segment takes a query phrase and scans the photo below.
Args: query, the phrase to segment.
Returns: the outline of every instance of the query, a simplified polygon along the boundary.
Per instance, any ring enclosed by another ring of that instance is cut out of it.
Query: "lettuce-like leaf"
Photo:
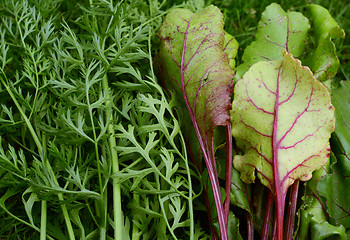
[[[319,193],[317,189],[318,184],[330,171],[330,162],[335,160],[334,154],[331,154],[330,159],[332,160],[320,169],[315,171],[311,180],[310,180],[304,184],[305,188],[305,192],[303,198],[302,205],[299,211],[299,218],[297,234],[298,238],[296,239],[310,239],[321,240],[330,237],[337,239],[346,239],[345,227],[341,225],[340,226],[331,224],[327,213],[325,200]]]
[[[334,136],[332,139],[332,149],[337,159],[337,165],[339,166],[339,170],[343,176],[350,176],[350,81],[341,81],[338,88],[334,89],[332,92],[332,103],[335,108],[335,113],[336,123]]]
[[[301,217],[301,224],[297,237],[298,240],[304,240],[309,239],[313,240],[334,239],[344,240],[347,239],[344,226],[338,226],[332,225],[324,219],[323,221],[318,221],[314,219],[315,213],[310,213],[307,211],[303,209],[301,209],[299,213],[300,213]]]
[[[332,150],[336,159],[332,165],[330,173],[325,176],[320,182],[317,187],[317,189],[320,193],[320,195],[326,198],[327,211],[332,220],[338,225],[342,225],[350,229],[350,193],[349,189],[350,179],[350,132],[349,134],[350,126],[350,83],[347,81],[341,81],[339,87],[332,91],[332,102],[335,108],[336,125],[334,134],[332,138]]]
[[[310,26],[308,19],[298,12],[285,12],[277,3],[271,3],[262,14],[261,19],[258,24],[256,37],[254,42],[251,43],[245,50],[242,57],[243,63],[237,67],[236,79],[240,79],[250,66],[260,61],[277,60],[282,60],[281,50],[291,53],[295,57],[299,57],[303,52],[307,36]]]
[[[213,133],[215,128],[220,125],[225,126],[229,123],[229,111],[231,108],[230,98],[233,91],[233,77],[234,73],[231,67],[233,55],[229,56],[226,49],[231,48],[234,43],[231,37],[225,40],[225,35],[223,17],[220,11],[217,7],[211,5],[196,13],[190,11],[185,9],[176,9],[170,12],[166,17],[160,29],[159,34],[161,41],[159,56],[160,62],[160,70],[168,89],[175,90],[177,96],[181,98],[187,108],[198,138],[207,167],[211,182],[217,210],[221,236],[223,239],[227,239],[227,231],[224,220],[220,190],[219,186],[213,147]]]
[[[349,177],[343,177],[338,171],[333,173],[325,176],[320,182],[317,188],[321,195],[325,197],[327,202],[327,211],[330,217],[334,220],[337,225],[342,225],[347,228],[350,228],[350,193],[349,189],[350,181]]]
[[[288,187],[297,179],[305,181],[310,179],[313,171],[322,167],[328,160],[330,152],[329,138],[334,129],[334,109],[327,89],[313,77],[312,73],[308,68],[301,65],[300,61],[293,58],[291,54],[283,52],[283,60],[269,61],[264,61],[254,64],[250,69],[235,86],[234,97],[231,114],[232,128],[232,134],[236,139],[237,145],[243,150],[244,155],[236,155],[234,159],[234,167],[241,172],[241,179],[248,183],[255,182],[255,170],[261,182],[271,190],[275,197],[277,213],[277,231],[279,235],[278,239],[282,239],[283,219],[285,199]]]
[[[331,16],[328,10],[319,5],[315,4],[308,5],[308,9],[312,17],[312,21],[314,26],[316,43],[317,47],[311,58],[309,62],[310,67],[314,73],[315,77],[320,81],[325,81],[333,78],[336,74],[339,67],[339,60],[336,54],[336,49],[332,39],[341,38],[345,38],[345,32]]]

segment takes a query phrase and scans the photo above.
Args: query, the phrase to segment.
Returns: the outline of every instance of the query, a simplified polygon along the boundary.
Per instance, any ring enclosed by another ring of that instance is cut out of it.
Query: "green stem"
[[[40,240],[45,240],[46,238],[47,217],[47,202],[46,200],[42,200],[41,203],[41,216],[40,233]],[[43,159],[46,159],[46,139],[47,141],[46,136],[43,135],[42,138],[42,145],[43,152],[42,150]]]
[[[86,88],[86,98],[89,109],[90,121],[91,121],[94,140],[94,143],[96,159],[98,174],[100,192],[101,198],[99,204],[101,216],[100,215],[101,220],[99,228],[100,228],[100,240],[102,240],[106,239],[106,235],[107,215],[106,209],[107,211],[107,195],[105,195],[105,192],[102,180],[102,175],[101,173],[100,160],[98,142],[93,116],[92,110],[89,97],[89,88]],[[95,31],[99,33],[98,28],[96,17],[97,16],[93,15],[95,26]],[[92,8],[94,4],[93,0],[89,0],[90,7]]]
[[[117,178],[114,177],[112,181],[113,187],[113,198],[114,220],[114,230],[115,228],[114,240],[123,239],[123,222],[121,202],[121,190],[120,185]],[[108,127],[109,138],[108,139],[110,147],[111,154],[112,166],[113,175],[116,175],[119,171],[119,162],[118,155],[116,149],[116,144],[115,133],[113,125],[110,121]],[[113,120],[112,108],[112,104],[108,100],[106,114],[109,121]],[[105,74],[103,78],[103,90],[107,91],[109,90],[107,74]]]
[[[45,240],[46,238],[46,227],[47,211],[47,202],[46,200],[42,200],[41,203],[41,217],[40,234],[40,240]]]
[[[104,192],[104,196],[101,200],[101,204],[102,220],[102,225],[100,227],[100,240],[105,240],[106,238],[106,234],[107,228],[106,230],[107,220],[107,200],[108,202],[107,195],[107,188]]]
[[[191,174],[187,156],[186,148],[184,147],[183,152],[184,150],[184,155],[180,152],[177,146],[173,140],[170,141],[171,146],[175,149],[177,154],[182,157],[183,162],[184,161],[186,168],[186,172],[188,180],[188,189],[189,191],[188,196],[182,195],[182,193],[178,193],[187,200],[188,200],[189,213],[190,227],[190,239],[194,239],[194,230],[195,226],[194,221],[193,198],[193,192]],[[154,74],[154,69],[152,60],[151,49],[151,30],[149,30],[148,45],[148,49],[150,62],[150,66],[152,79],[156,79],[155,75]],[[185,141],[182,135],[181,136],[181,140],[183,144],[183,146],[186,146]],[[164,99],[166,97],[165,96],[163,92],[159,89],[158,89],[161,94]],[[157,88],[160,86],[156,83],[153,87]],[[166,133],[168,135],[166,139],[173,139]],[[171,183],[170,184],[172,187]]]
[[[75,237],[72,225],[70,219],[69,214],[67,208],[65,204],[62,204],[61,207],[62,211],[65,221],[70,240],[75,240]],[[53,172],[51,166],[48,161],[46,161],[47,165],[45,166],[49,169],[47,170],[52,173],[54,183],[59,186],[59,184],[56,178],[56,177]],[[64,201],[64,198],[62,193],[58,193],[57,195],[59,200],[62,202]]]
[[[101,199],[99,200],[99,204],[101,216],[101,220],[99,228],[100,228],[100,240],[102,240],[106,239],[106,230],[107,216],[105,213],[106,208],[107,204],[105,204],[105,200],[107,201],[107,198],[105,199],[105,192],[102,180],[102,176],[100,162],[100,158],[99,151],[98,142],[95,125],[94,124],[92,109],[90,104],[88,90],[86,90],[86,95],[87,103],[89,107],[89,112],[91,124],[92,124],[93,140],[95,150],[96,162],[97,166],[99,183],[100,193]]]
[[[1,76],[0,78],[2,83],[5,87],[11,98],[15,104],[20,113],[24,120],[31,134],[36,145],[37,146],[40,157],[42,157],[43,152],[43,148],[41,143],[32,125],[27,117],[24,112],[10,88]]]
[[[0,204],[0,208],[4,211],[11,217],[15,219],[23,224],[32,228],[36,231],[41,233],[41,229],[40,229],[34,225],[31,224],[20,218],[13,214],[6,208],[4,204]],[[52,238],[52,237],[48,235],[47,238],[50,240],[54,240],[54,238]]]
[[[30,121],[24,112],[12,91],[8,85],[2,77],[0,77],[0,79],[2,83],[5,87],[11,98],[15,104],[26,124],[36,145],[37,146],[40,157],[45,164],[46,162],[46,166],[48,169],[52,174],[55,184],[59,185],[55,175],[54,174],[51,167],[50,163],[47,161],[45,161],[43,147],[32,125]],[[69,215],[65,204],[62,204],[61,206],[64,217],[69,235],[70,239],[71,240],[75,240],[74,234]],[[64,200],[63,196],[60,192],[58,195],[58,200],[63,201]],[[43,214],[41,217],[44,218]],[[42,225],[45,223],[41,223]],[[44,206],[45,208],[45,203]]]
[[[133,222],[132,233],[132,240],[139,240],[140,238],[140,231],[138,226],[134,223]],[[133,200],[134,200],[136,205],[138,206],[140,203],[140,197],[138,193],[134,193],[133,196]]]

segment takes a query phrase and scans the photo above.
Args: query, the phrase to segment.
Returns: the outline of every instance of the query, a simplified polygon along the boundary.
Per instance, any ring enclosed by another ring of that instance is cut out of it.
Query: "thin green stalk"
[[[41,203],[41,215],[40,232],[40,240],[44,240],[46,239],[46,235],[47,219],[47,202],[46,200],[42,200]],[[43,142],[42,142],[43,144],[41,145],[43,150],[42,154],[45,160],[46,158],[46,136],[43,136],[42,138]],[[45,145],[45,149],[44,147]]]
[[[47,202],[46,200],[42,200],[41,203],[41,216],[40,233],[40,240],[45,240],[46,238],[46,227],[47,211]]]
[[[61,207],[62,211],[65,221],[70,240],[75,240],[75,237],[73,229],[69,215],[67,208],[65,204],[62,204]],[[47,161],[46,160],[47,165],[45,166],[49,169],[47,170],[52,173],[54,183],[59,186],[59,184],[56,178],[56,177],[53,172],[50,163]],[[58,193],[58,198],[62,203],[64,200],[63,195],[62,193]]]
[[[140,238],[140,231],[138,226],[134,223],[133,222],[132,233],[132,240],[139,240]],[[134,200],[136,205],[138,206],[140,203],[140,197],[138,193],[133,193],[133,200]]]
[[[0,204],[1,209],[6,212],[9,216],[15,219],[23,224],[32,228],[38,232],[41,232],[41,229],[40,229],[34,225],[33,225],[18,217],[10,212],[4,205],[5,204]],[[47,238],[50,240],[54,240],[55,239],[48,235],[47,234]]]
[[[171,228],[167,219],[168,219],[169,207],[169,202],[167,201],[163,202],[163,205],[160,196],[158,196],[159,202],[161,203],[161,207],[163,214],[163,218],[160,218],[158,224],[157,231],[157,235],[159,239],[165,239],[166,237],[166,233],[167,227],[171,230]],[[160,181],[156,175],[157,186],[158,185],[159,187],[158,191],[164,187],[165,190],[165,185],[168,183],[161,178]],[[151,33],[151,27],[148,32],[148,49],[150,55],[151,53],[151,43],[150,39]],[[149,1],[150,11],[150,16],[154,15],[153,14],[153,10],[152,3],[153,2]],[[152,63],[152,61],[150,61],[150,65],[152,74],[153,74]],[[177,238],[176,237],[173,232],[173,231],[170,231],[174,238],[175,239]]]
[[[169,209],[169,201],[165,201],[162,203],[160,194],[159,196],[158,194],[158,200],[161,204],[160,205],[163,215],[163,218],[160,218],[158,223],[157,226],[157,239],[166,239],[167,237],[167,228],[169,228],[170,232],[174,239],[177,239],[175,233],[174,235],[174,231],[171,230],[171,227],[168,221]],[[163,186],[166,182],[162,179],[160,179],[160,183],[158,179],[156,180],[158,183],[159,189],[158,189],[160,192],[161,186]]]
[[[123,220],[122,216],[121,197],[121,190],[120,185],[117,178],[113,178],[112,182],[113,186],[113,201],[114,223],[114,230],[115,228],[114,239],[116,240],[123,239]],[[108,128],[109,137],[108,139],[110,147],[111,155],[113,176],[119,173],[119,162],[118,155],[116,149],[116,144],[115,133],[114,128],[112,123],[110,121]],[[106,104],[107,104],[106,115],[111,121],[113,117],[112,110],[112,105],[109,100]],[[107,74],[105,74],[103,78],[103,90],[107,91],[109,90]]]
[[[184,150],[185,155],[182,155],[180,151],[178,150],[177,146],[173,140],[170,140],[170,143],[172,146],[176,151],[179,156],[181,156],[185,164],[186,168],[186,172],[188,179],[188,187],[189,191],[188,196],[182,195],[182,193],[179,194],[184,197],[188,202],[189,213],[190,227],[190,239],[194,239],[194,231],[195,225],[194,220],[193,199],[193,192],[191,174],[190,169],[187,158],[187,154],[185,146],[186,146],[185,141],[182,135],[181,136],[181,141],[183,142]],[[149,30],[148,45],[148,49],[150,62],[150,66],[152,79],[156,79],[155,75],[154,74],[154,70],[151,53],[151,29]],[[161,94],[164,99],[165,97],[164,92],[160,91]],[[156,88],[160,85],[154,85]],[[168,139],[171,139],[170,136],[167,136]]]
[[[96,159],[98,171],[99,184],[101,197],[100,202],[100,213],[102,214],[101,219],[100,226],[100,240],[105,240],[106,238],[106,234],[107,228],[106,230],[107,220],[107,194],[105,198],[105,195],[102,180],[102,176],[101,172],[100,161],[99,153],[98,144],[95,127],[93,117],[92,111],[90,107],[89,95],[88,88],[86,90],[86,95],[87,103],[89,107],[89,110],[90,120],[92,124],[92,128],[94,140],[95,151],[96,155]],[[96,30],[98,33],[98,28],[97,21],[95,15],[93,15]],[[90,7],[93,7],[93,0],[89,0]]]
[[[105,196],[104,192],[105,190],[103,186],[100,162],[100,156],[99,151],[98,142],[95,125],[94,122],[93,114],[89,98],[89,91],[87,87],[86,90],[86,96],[87,104],[89,108],[90,121],[91,121],[93,136],[93,141],[95,150],[96,162],[97,166],[99,183],[100,193],[101,198],[99,201],[99,206],[101,215],[100,217],[101,219],[99,229],[100,227],[100,240],[105,240],[106,238],[106,230],[107,232],[106,226],[107,220],[107,216],[105,213],[106,208],[107,204],[105,204]]]
[[[106,230],[107,216],[107,208],[108,200],[107,196],[108,192],[107,191],[107,187],[106,190],[104,192],[104,197],[100,200],[103,200],[99,203],[101,203],[102,219],[102,226],[100,226],[100,240],[105,240],[107,235],[106,234],[107,228]]]
[[[99,201],[99,205],[101,217],[101,220],[99,228],[100,228],[100,240],[105,240],[106,238],[106,230],[107,232],[106,226],[107,220],[107,216],[105,213],[107,204],[105,204],[105,200],[107,201],[107,198],[105,199],[105,192],[102,181],[102,176],[101,172],[100,159],[99,152],[98,143],[95,126],[94,125],[93,114],[91,109],[89,109],[90,121],[91,119],[94,140],[95,152],[97,167],[98,171],[98,175],[100,192],[101,199]],[[89,97],[88,93],[87,96],[86,94],[89,107],[90,106]]]
[[[0,77],[0,79],[2,83],[5,87],[11,98],[15,104],[26,124],[37,147],[42,161],[45,161],[47,167],[50,173],[51,171],[52,173],[53,179],[56,185],[57,184],[58,186],[58,182],[52,170],[50,163],[44,159],[44,155],[43,147],[31,123],[27,116],[26,116],[24,112],[12,91],[8,85],[2,77]],[[71,240],[75,240],[74,234],[72,226],[68,212],[65,204],[62,204],[61,206],[63,214],[66,224],[70,239]],[[63,201],[64,200],[63,196],[60,192],[58,195],[58,200]],[[6,75],[4,74],[4,75],[6,79]]]

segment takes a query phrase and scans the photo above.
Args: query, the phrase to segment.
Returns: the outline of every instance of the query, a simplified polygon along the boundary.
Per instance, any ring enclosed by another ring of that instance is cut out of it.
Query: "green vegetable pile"
[[[262,2],[257,16],[246,1],[236,1],[102,0],[3,0],[0,6],[0,239],[113,239],[117,240],[160,239],[324,239],[328,237],[343,239],[350,237],[350,203],[348,186],[350,171],[350,88],[348,70],[349,46],[343,29],[326,8],[313,4],[285,12],[279,4]],[[239,11],[244,12],[245,20],[239,19]],[[249,32],[243,27],[244,23],[250,26]]]
[[[193,189],[192,185],[199,177],[195,169],[189,166],[188,158],[179,123],[174,116],[174,103],[166,99],[164,92],[155,78],[152,64],[151,41],[159,26],[163,12],[156,1],[149,5],[141,1],[119,2],[96,1],[82,5],[69,1],[7,1],[2,3],[1,34],[1,149],[0,153],[1,169],[1,223],[0,236],[15,239],[45,239],[104,239],[112,237],[125,240],[130,233],[133,239],[141,238],[162,239],[180,234],[184,236],[191,234],[201,235],[201,229],[196,227],[193,212],[193,201],[201,189]]]

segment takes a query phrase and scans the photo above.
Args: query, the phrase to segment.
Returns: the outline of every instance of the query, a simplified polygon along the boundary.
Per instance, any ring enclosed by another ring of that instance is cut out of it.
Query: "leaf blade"
[[[235,86],[234,99],[231,113],[232,133],[236,140],[237,146],[243,150],[244,155],[236,155],[234,159],[234,167],[241,172],[241,179],[248,183],[255,182],[255,170],[261,182],[270,189],[275,199],[277,215],[277,227],[276,234],[278,239],[283,239],[283,225],[285,202],[288,187],[298,179],[305,181],[311,178],[313,171],[318,169],[327,163],[330,152],[329,137],[334,128],[334,109],[331,103],[328,90],[314,78],[310,70],[302,66],[300,61],[293,58],[291,54],[283,52],[283,60],[255,63]]]
[[[332,39],[341,38],[345,38],[345,32],[332,17],[327,9],[319,5],[315,4],[308,5],[308,9],[312,17],[315,31],[316,44],[317,44],[316,48],[310,60],[310,66],[314,73],[316,78],[320,81],[325,81],[333,78],[336,74],[340,64],[339,60],[336,53],[336,49]]]
[[[199,13],[194,14],[188,10],[182,9],[175,10],[168,14],[159,33],[162,42],[161,44],[160,57],[165,64],[162,65],[162,71],[165,76],[165,81],[176,91],[178,95],[183,95],[187,100],[190,107],[189,111],[192,111],[199,126],[203,138],[207,134],[211,135],[212,129],[220,125],[224,126],[229,119],[228,111],[231,109],[230,100],[230,95],[233,90],[233,71],[228,64],[229,60],[227,54],[223,50],[225,33],[223,30],[223,24],[222,15],[217,7],[209,6]],[[183,22],[178,22],[179,17]]]
[[[334,127],[333,113],[334,109],[330,103],[330,98],[327,89],[313,78],[310,71],[300,65],[300,61],[296,60],[288,53],[284,53],[283,61],[261,62],[255,65],[235,87],[235,98],[231,115],[231,119],[233,126],[233,135],[239,139],[239,146],[244,149],[248,149],[247,154],[251,153],[266,164],[251,162],[260,175],[260,180],[274,192],[274,186],[263,179],[273,179],[273,156],[277,154],[283,159],[283,164],[289,162],[290,150],[298,149],[298,156],[299,162],[294,164],[282,167],[278,170],[281,176],[280,180],[285,190],[292,182],[293,165],[301,166],[308,157],[318,157],[317,153],[325,157],[329,152],[329,146],[328,139]],[[301,171],[301,174],[293,175],[293,179],[305,180],[311,178],[308,173]],[[321,147],[317,147],[311,140],[318,134],[324,136],[321,141]],[[302,146],[301,142],[308,142],[313,148],[309,151]],[[320,121],[321,110],[325,111],[326,116]],[[279,152],[273,152],[271,146],[274,138],[274,149]],[[240,156],[236,156],[235,161],[235,166],[239,160]],[[322,161],[317,168],[322,167],[326,161]],[[246,178],[245,181],[252,182],[253,178]],[[247,122],[242,122],[241,118],[247,119]],[[328,125],[322,126],[322,120]],[[260,124],[262,118],[266,123]],[[317,122],[314,125],[310,119]],[[303,132],[304,127],[309,132]],[[288,178],[283,178],[288,174]]]
[[[225,51],[225,32],[223,29],[223,16],[218,8],[211,5],[195,14],[186,9],[176,9],[170,12],[166,17],[160,29],[159,34],[161,41],[161,45],[159,55],[161,73],[168,87],[172,88],[180,98],[180,100],[186,107],[188,111],[200,145],[208,171],[213,191],[217,211],[221,235],[222,239],[227,239],[227,228],[225,222],[217,171],[216,170],[213,141],[214,129],[218,126],[226,126],[230,118],[229,111],[231,108],[230,99],[233,88],[233,71],[230,66],[233,56]],[[231,41],[230,48],[235,48],[235,42]]]
[[[245,50],[242,57],[243,63],[237,67],[237,72],[236,79],[239,79],[248,69],[252,65],[260,61],[282,60],[280,53],[282,51],[290,52],[293,56],[297,57],[301,55],[304,49],[308,31],[310,27],[308,19],[304,17],[301,13],[295,12],[285,12],[277,3],[273,3],[268,6],[262,14],[261,19],[258,24],[258,28],[255,40]]]

